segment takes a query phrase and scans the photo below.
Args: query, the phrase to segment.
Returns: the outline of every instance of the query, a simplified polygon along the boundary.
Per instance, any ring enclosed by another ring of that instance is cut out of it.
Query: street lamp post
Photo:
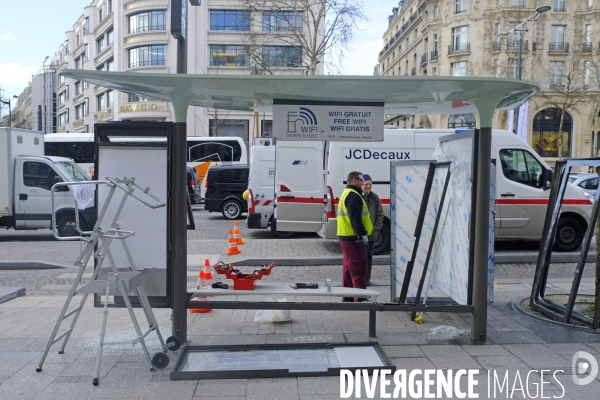
[[[544,5],[536,8],[536,12],[529,17],[527,19],[508,31],[500,34],[503,35],[518,35],[519,42],[517,74],[519,80],[523,79],[522,78],[522,62],[523,40],[524,35],[540,17],[542,13],[549,11],[552,6]],[[520,108],[516,108],[515,111],[513,125],[514,130],[512,131],[516,134],[518,129],[519,109]]]

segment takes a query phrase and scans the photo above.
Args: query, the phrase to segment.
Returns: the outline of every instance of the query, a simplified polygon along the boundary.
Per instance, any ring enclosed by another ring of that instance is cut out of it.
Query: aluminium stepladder
[[[179,338],[172,336],[164,342],[150,304],[141,283],[141,272],[136,267],[126,242],[127,238],[133,236],[135,232],[122,230],[117,223],[126,202],[130,196],[152,209],[167,206],[164,202],[151,194],[149,188],[144,189],[135,183],[135,178],[114,179],[107,176],[106,181],[63,182],[55,184],[51,190],[52,210],[54,210],[54,195],[56,187],[83,185],[108,185],[109,191],[104,204],[92,231],[84,232],[79,227],[78,203],[75,197],[75,218],[76,229],[83,236],[59,237],[56,231],[55,213],[52,214],[52,226],[55,237],[59,240],[80,240],[87,243],[73,264],[80,269],[72,286],[36,371],[40,372],[51,347],[64,338],[58,354],[63,354],[67,343],[90,293],[105,294],[103,318],[92,384],[98,385],[102,352],[105,345],[129,344],[133,345],[140,343],[146,357],[151,366],[150,370],[167,367],[169,360],[166,350],[177,351],[181,345]],[[122,297],[137,335],[135,339],[125,342],[104,342],[108,313],[108,296],[120,293]],[[137,296],[150,328],[142,333],[129,298],[133,291]],[[101,225],[117,188],[124,192],[108,229],[102,229]],[[119,269],[110,250],[113,240],[120,240],[129,265],[125,268]],[[152,331],[156,332],[157,337],[164,352],[157,353],[151,358],[144,340]],[[81,280],[89,260],[92,256],[98,260],[89,283],[82,285]],[[106,280],[97,279],[101,266],[107,257],[113,272],[109,272]],[[150,204],[134,194],[135,188],[139,189],[146,195],[155,200],[157,204]],[[63,320],[73,317],[69,329],[57,335]],[[72,298],[78,294],[82,294],[79,305],[69,311]]]

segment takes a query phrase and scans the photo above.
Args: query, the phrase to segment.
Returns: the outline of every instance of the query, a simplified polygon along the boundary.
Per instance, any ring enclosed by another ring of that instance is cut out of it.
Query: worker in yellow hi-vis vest
[[[363,174],[353,170],[347,177],[347,186],[340,196],[337,212],[337,234],[343,255],[342,287],[349,287],[366,289],[368,266],[367,260],[368,236],[374,231],[367,205],[362,195]],[[344,297],[343,302],[363,301],[366,299]]]

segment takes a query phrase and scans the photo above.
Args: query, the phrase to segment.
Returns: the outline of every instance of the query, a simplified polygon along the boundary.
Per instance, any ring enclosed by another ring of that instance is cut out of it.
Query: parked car
[[[187,186],[191,204],[197,204],[201,202],[201,190],[199,177],[196,168],[187,167]]]
[[[595,194],[598,188],[599,184],[599,176],[594,173],[570,173],[569,175],[568,182],[580,187],[586,190],[591,193]]]
[[[247,202],[243,200],[242,196],[244,191],[248,189],[249,165],[229,165],[225,166],[212,167],[208,170],[206,179],[205,202],[205,209],[212,212],[214,211],[221,212],[224,218],[232,220],[241,217],[242,213],[247,212]]]

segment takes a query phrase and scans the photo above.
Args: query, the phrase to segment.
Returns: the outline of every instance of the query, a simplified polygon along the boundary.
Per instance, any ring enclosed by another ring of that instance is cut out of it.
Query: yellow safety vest
[[[373,227],[368,209],[367,204],[363,197],[355,189],[346,188],[343,192],[339,200],[337,214],[337,236],[357,236],[358,234],[354,232],[345,202],[348,195],[353,192],[359,195],[362,201],[362,222],[367,232],[367,235],[372,235]]]

